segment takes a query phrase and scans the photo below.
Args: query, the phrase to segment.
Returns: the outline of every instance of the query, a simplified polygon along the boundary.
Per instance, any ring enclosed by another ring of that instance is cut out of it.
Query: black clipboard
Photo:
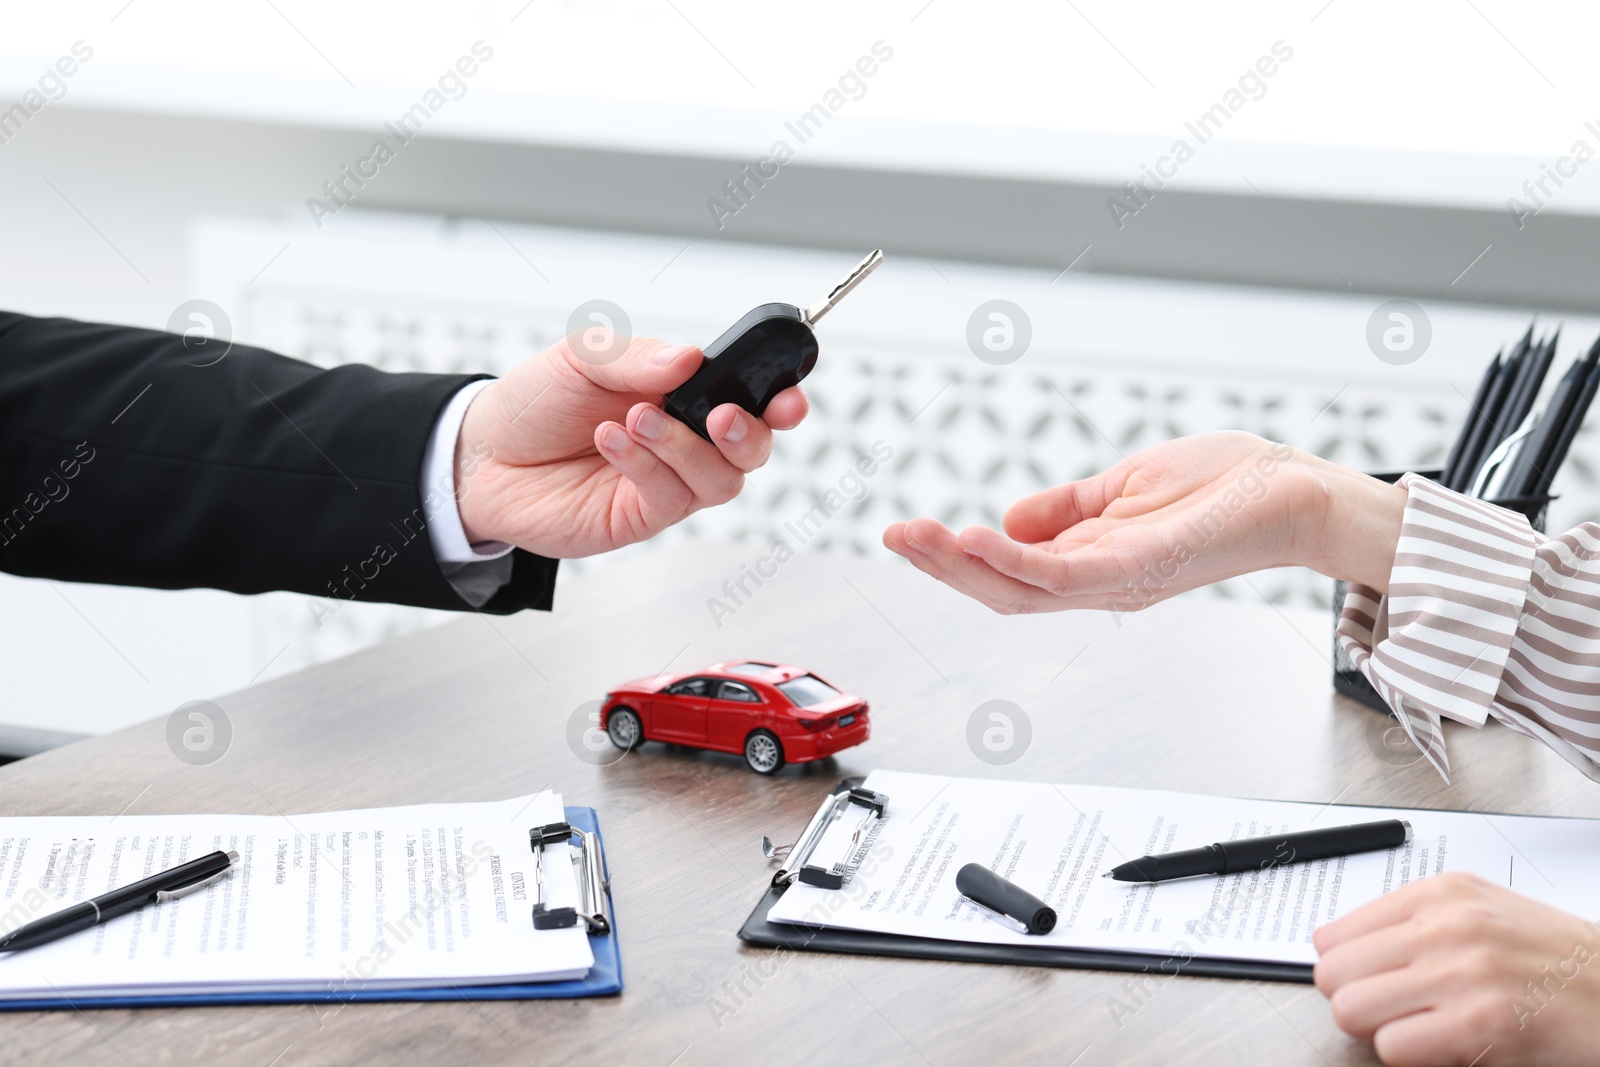
[[[742,943],[763,947],[857,955],[885,956],[946,961],[1146,973],[1164,977],[1179,975],[1265,981],[1312,983],[1312,965],[1206,957],[1120,952],[1053,947],[969,942],[770,922],[767,915],[785,890],[770,886],[737,934]],[[861,786],[863,778],[850,778],[839,784],[841,790]]]

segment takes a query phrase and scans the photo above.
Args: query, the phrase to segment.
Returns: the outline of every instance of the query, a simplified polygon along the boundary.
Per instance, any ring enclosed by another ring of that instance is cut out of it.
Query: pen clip
[[[1490,499],[1492,487],[1497,495],[1501,487],[1496,484],[1498,476],[1502,473],[1502,466],[1508,473],[1515,454],[1521,451],[1521,445],[1531,434],[1537,423],[1541,413],[1532,410],[1519,427],[1494,448],[1482,462],[1477,475],[1469,489],[1469,495],[1484,499]]]
[[[161,890],[156,892],[154,899],[156,903],[162,903],[183,898],[210,886],[232,873],[232,865],[218,872],[191,884],[171,890]]]
[[[960,894],[961,902],[979,911],[982,916],[997,922],[1021,934],[1029,934],[1030,930],[1023,922],[987,906],[964,894]]]

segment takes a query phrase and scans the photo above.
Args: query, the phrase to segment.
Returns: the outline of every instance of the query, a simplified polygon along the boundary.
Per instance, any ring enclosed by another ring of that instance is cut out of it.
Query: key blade
[[[820,300],[805,309],[804,318],[807,324],[812,326],[873,271],[883,260],[882,249],[874,249],[837,285]]]

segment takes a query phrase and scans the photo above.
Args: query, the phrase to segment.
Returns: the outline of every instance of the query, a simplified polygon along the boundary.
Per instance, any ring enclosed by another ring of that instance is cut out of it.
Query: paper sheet
[[[142,909],[49,944],[0,956],[0,997],[126,992],[155,993],[429,987],[577,978],[587,973],[594,961],[583,929],[534,931],[531,919],[536,883],[528,828],[565,819],[561,797],[549,791],[502,802],[416,806],[313,814],[0,818],[0,932],[216,850],[237,850],[242,857],[230,876],[190,896]],[[545,884],[551,907],[576,905],[579,891],[566,844],[546,851]]]
[[[1580,916],[1600,913],[1600,820],[1546,818],[1278,802],[1106,787],[980,780],[880,771],[868,777],[865,787],[889,794],[888,817],[863,849],[866,859],[845,889],[831,891],[795,883],[768,913],[771,921],[955,940],[1150,953],[1166,958],[1202,957],[1313,964],[1315,928],[1415,879],[1447,871],[1468,871]],[[1387,819],[1411,821],[1414,836],[1404,848],[1221,876],[1138,885],[1103,878],[1102,873],[1131,858],[1235,839]],[[968,862],[980,863],[1044,900],[1059,913],[1056,930],[1042,937],[1015,932],[966,903],[955,888],[955,873]],[[849,836],[855,821],[846,817],[828,832]]]

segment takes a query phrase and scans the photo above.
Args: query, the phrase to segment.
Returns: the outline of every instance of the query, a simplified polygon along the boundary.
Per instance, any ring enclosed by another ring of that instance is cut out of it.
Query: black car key
[[[753,309],[704,350],[705,363],[686,383],[665,397],[664,409],[709,441],[706,421],[712,410],[725,403],[735,403],[755,417],[761,417],[772,398],[786,388],[797,384],[815,367],[819,347],[813,331],[814,324],[882,262],[882,250],[874,250],[819,301],[803,310],[786,303],[768,303]]]

